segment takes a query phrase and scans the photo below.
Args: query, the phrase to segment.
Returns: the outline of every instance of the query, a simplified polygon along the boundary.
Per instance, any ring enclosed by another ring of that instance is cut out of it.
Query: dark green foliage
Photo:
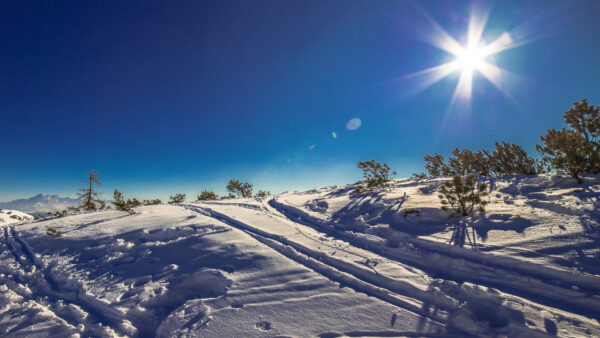
[[[82,182],[87,184],[87,186],[79,189],[78,197],[80,200],[80,207],[87,211],[95,210],[99,209],[96,204],[99,204],[102,200],[99,193],[95,191],[93,185],[102,185],[98,178],[98,174],[92,170],[87,174],[88,178]]]
[[[218,196],[215,192],[207,190],[203,190],[200,195],[197,196],[197,200],[199,201],[210,200],[217,200],[218,198]]]
[[[495,150],[491,153],[486,150],[481,150],[474,152],[467,149],[461,150],[457,148],[452,152],[453,156],[449,158],[447,164],[444,160],[444,157],[438,154],[425,156],[425,168],[432,177],[477,174],[483,176],[504,176],[514,174],[524,174],[529,175],[536,174],[543,171],[540,163],[527,155],[527,154],[519,145],[503,142],[501,143],[495,142]]]
[[[259,190],[257,194],[256,193],[256,197],[263,198],[267,197],[268,196],[272,194],[268,191]]]
[[[495,142],[495,149],[489,158],[491,170],[494,173],[498,176],[502,176],[514,174],[518,174],[533,175],[544,171],[540,163],[529,156],[519,145],[503,142],[501,143]]]
[[[404,217],[406,217],[411,214],[415,214],[416,216],[420,216],[420,210],[415,208],[404,209]]]
[[[390,167],[385,163],[381,164],[372,159],[368,161],[360,161],[357,166],[363,170],[363,176],[365,179],[365,183],[354,190],[353,193],[358,194],[379,191],[385,191],[390,189],[390,180],[389,175]],[[392,175],[397,174],[394,171]]]
[[[133,204],[131,200],[127,200],[126,202],[122,194],[122,193],[115,189],[113,195],[113,200],[112,204],[114,205],[117,210],[131,212],[133,207]]]
[[[485,206],[488,202],[484,199],[488,194],[487,190],[487,186],[484,182],[477,187],[477,179],[473,174],[469,174],[464,178],[458,175],[453,176],[452,180],[444,183],[439,190],[439,195],[442,205],[442,210],[448,210],[452,209],[456,214],[463,216],[468,216],[475,211],[484,212]],[[476,249],[476,240],[474,228],[472,232],[473,242],[470,238],[467,227],[467,223],[462,221],[455,225],[453,233],[450,242],[456,246],[463,247],[467,237],[473,248]]]
[[[159,199],[155,199],[151,200],[143,200],[142,204],[147,206],[150,205],[158,205],[162,204],[162,201]]]
[[[221,200],[226,199],[232,199],[236,197],[234,194],[230,193],[226,196],[221,196],[220,198]]]
[[[446,176],[450,175],[449,166],[446,164],[443,156],[436,153],[432,156],[427,154],[424,159],[426,163],[425,167],[428,173],[433,177]]]
[[[548,130],[545,136],[539,138],[544,142],[543,146],[536,146],[538,152],[542,155],[542,159],[554,169],[558,171],[567,173],[577,180],[578,184],[583,182],[580,176],[585,173],[600,173],[600,107],[588,105],[587,99],[584,99],[579,102],[575,102],[573,107],[564,113],[563,118],[570,129],[555,130],[555,129]]]
[[[185,201],[186,195],[187,194],[184,194],[178,193],[170,197],[170,202],[168,203],[182,203]]]
[[[131,201],[131,205],[133,205],[135,207],[141,206],[142,204],[141,202],[134,197]]]
[[[253,185],[247,182],[241,183],[239,180],[235,179],[231,179],[226,187],[227,191],[238,196],[239,197],[252,197],[252,191]]]
[[[453,176],[452,180],[444,183],[439,190],[439,197],[441,201],[443,210],[449,210],[450,208],[462,216],[467,216],[476,210],[481,212],[485,212],[485,206],[488,202],[482,199],[488,195],[487,186],[484,182],[477,187],[477,179],[473,174],[469,174],[464,178],[458,175]]]
[[[48,227],[47,230],[46,234],[52,237],[59,238],[57,237],[61,237],[62,233],[54,228]]]

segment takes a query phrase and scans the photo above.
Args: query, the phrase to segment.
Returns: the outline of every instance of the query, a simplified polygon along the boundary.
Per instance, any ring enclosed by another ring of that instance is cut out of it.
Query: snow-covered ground
[[[508,177],[489,181],[491,189],[486,215],[469,220],[478,235],[479,251],[449,247],[450,227],[460,220],[441,211],[437,192],[441,179],[395,179],[392,192],[357,196],[349,194],[356,186],[330,187],[260,199],[235,199],[210,202],[138,207],[135,214],[115,211],[104,211],[35,222],[23,222],[0,227],[0,336],[141,336],[229,337],[446,336],[507,336],[511,337],[580,336],[600,336],[600,177],[588,177],[583,185],[575,185],[569,178],[545,175]],[[48,227],[61,232],[61,236],[46,235]]]
[[[30,221],[34,219],[34,217],[26,213],[20,211],[14,210],[12,210],[0,209],[0,226],[16,223],[18,223],[24,221]]]

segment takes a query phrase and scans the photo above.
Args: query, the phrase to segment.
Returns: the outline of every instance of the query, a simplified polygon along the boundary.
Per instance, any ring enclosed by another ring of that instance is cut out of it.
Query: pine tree
[[[87,186],[79,189],[78,197],[80,201],[80,207],[88,211],[97,209],[96,203],[100,204],[102,200],[99,193],[94,190],[94,184],[97,186],[102,184],[98,178],[99,175],[92,170],[86,175],[88,176],[87,180],[81,182],[88,184]]]
[[[488,195],[487,186],[484,182],[477,187],[477,179],[473,174],[469,174],[464,178],[459,175],[453,176],[452,180],[444,183],[439,190],[439,195],[442,205],[442,210],[448,210],[452,209],[456,214],[465,217],[470,215],[475,211],[484,212],[487,201],[483,199]],[[463,247],[466,236],[471,242],[468,232],[466,222],[461,222],[455,228],[451,240],[455,246]],[[473,240],[472,244],[474,249],[476,244],[475,239],[475,233],[473,228]]]
[[[571,128],[558,130],[552,129],[547,131],[546,135],[539,137],[545,144],[542,146],[536,146],[538,152],[542,155],[542,159],[552,167],[560,172],[565,172],[572,176],[579,184],[583,182],[580,176],[585,173],[600,173],[600,107],[588,105],[587,99],[583,98],[580,102],[575,102],[572,108],[565,112],[563,116],[565,123]]]
[[[238,196],[239,197],[247,198],[248,197],[252,197],[252,191],[253,185],[247,182],[243,183],[236,179],[231,179],[226,187],[227,191]]]
[[[256,197],[263,198],[267,197],[268,196],[272,194],[268,191],[259,190],[257,194],[256,193]]]
[[[212,200],[216,200],[218,199],[218,195],[212,191],[207,190],[203,190],[200,195],[197,196],[197,201]]]
[[[178,193],[170,197],[170,203],[182,203],[185,201],[186,195],[187,194],[185,194]]]
[[[133,206],[130,200],[126,202],[122,194],[122,193],[115,189],[113,195],[113,204],[117,210],[131,212]]]
[[[385,163],[382,164],[377,162],[373,159],[366,161],[361,161],[356,165],[363,170],[363,176],[365,179],[365,184],[355,189],[352,193],[359,194],[377,191],[385,191],[390,189],[390,180],[389,175],[390,167]],[[392,175],[396,174],[395,170]]]

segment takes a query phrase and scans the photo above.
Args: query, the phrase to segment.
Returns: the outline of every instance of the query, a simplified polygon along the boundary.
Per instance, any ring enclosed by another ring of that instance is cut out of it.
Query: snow
[[[358,196],[350,194],[356,185],[320,188],[305,192],[287,193],[262,199],[252,198],[138,207],[133,214],[116,211],[95,212],[37,221],[0,223],[0,336],[121,336],[252,337],[291,336],[295,337],[380,336],[524,336],[600,336],[600,255],[599,220],[600,176],[589,176],[581,186],[564,176],[538,175],[487,179],[491,189],[486,215],[469,219],[478,236],[478,251],[448,246],[449,226],[461,221],[440,210],[437,189],[444,179],[396,179],[390,192]],[[61,232],[60,236],[46,235],[48,227]]]
[[[5,225],[21,222],[21,221],[32,220],[34,219],[34,217],[26,213],[20,211],[14,210],[0,209],[0,226]]]

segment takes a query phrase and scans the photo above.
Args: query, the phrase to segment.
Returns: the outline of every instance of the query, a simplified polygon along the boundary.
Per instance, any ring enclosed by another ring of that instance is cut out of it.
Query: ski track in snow
[[[551,190],[541,192],[515,179],[491,184],[497,192],[494,205],[500,214],[490,215],[485,237],[497,220],[518,232],[535,225],[527,220],[513,218],[504,208],[520,208],[538,217],[560,217],[560,234],[537,234],[532,238],[512,238],[503,242],[481,243],[479,252],[444,245],[446,232],[419,237],[376,226],[369,232],[362,223],[382,215],[393,219],[411,199],[399,194],[391,204],[374,195],[344,202],[351,187],[323,189],[265,199],[228,200],[142,208],[140,213],[123,215],[117,212],[88,214],[49,220],[42,224],[60,229],[63,238],[45,238],[36,223],[15,223],[0,227],[0,336],[193,336],[285,336],[354,337],[367,336],[398,337],[487,336],[502,335],[527,337],[566,336],[595,336],[600,334],[600,280],[592,267],[578,275],[558,265],[538,264],[551,256],[559,263],[560,254],[574,250],[586,258],[582,250],[597,250],[598,239],[592,235],[580,238],[572,229],[577,222],[586,230],[597,228],[597,192],[591,184],[578,202],[566,192],[566,180],[545,181],[543,177],[525,179]],[[409,187],[414,195],[431,196],[440,182],[435,181],[413,184],[411,180],[397,180],[396,187]],[[395,233],[396,245],[387,245],[383,234]],[[299,310],[308,322],[305,327],[293,317]],[[426,222],[438,212],[424,207]],[[339,322],[332,319],[330,305],[341,314]],[[587,207],[582,213],[575,206]]]

